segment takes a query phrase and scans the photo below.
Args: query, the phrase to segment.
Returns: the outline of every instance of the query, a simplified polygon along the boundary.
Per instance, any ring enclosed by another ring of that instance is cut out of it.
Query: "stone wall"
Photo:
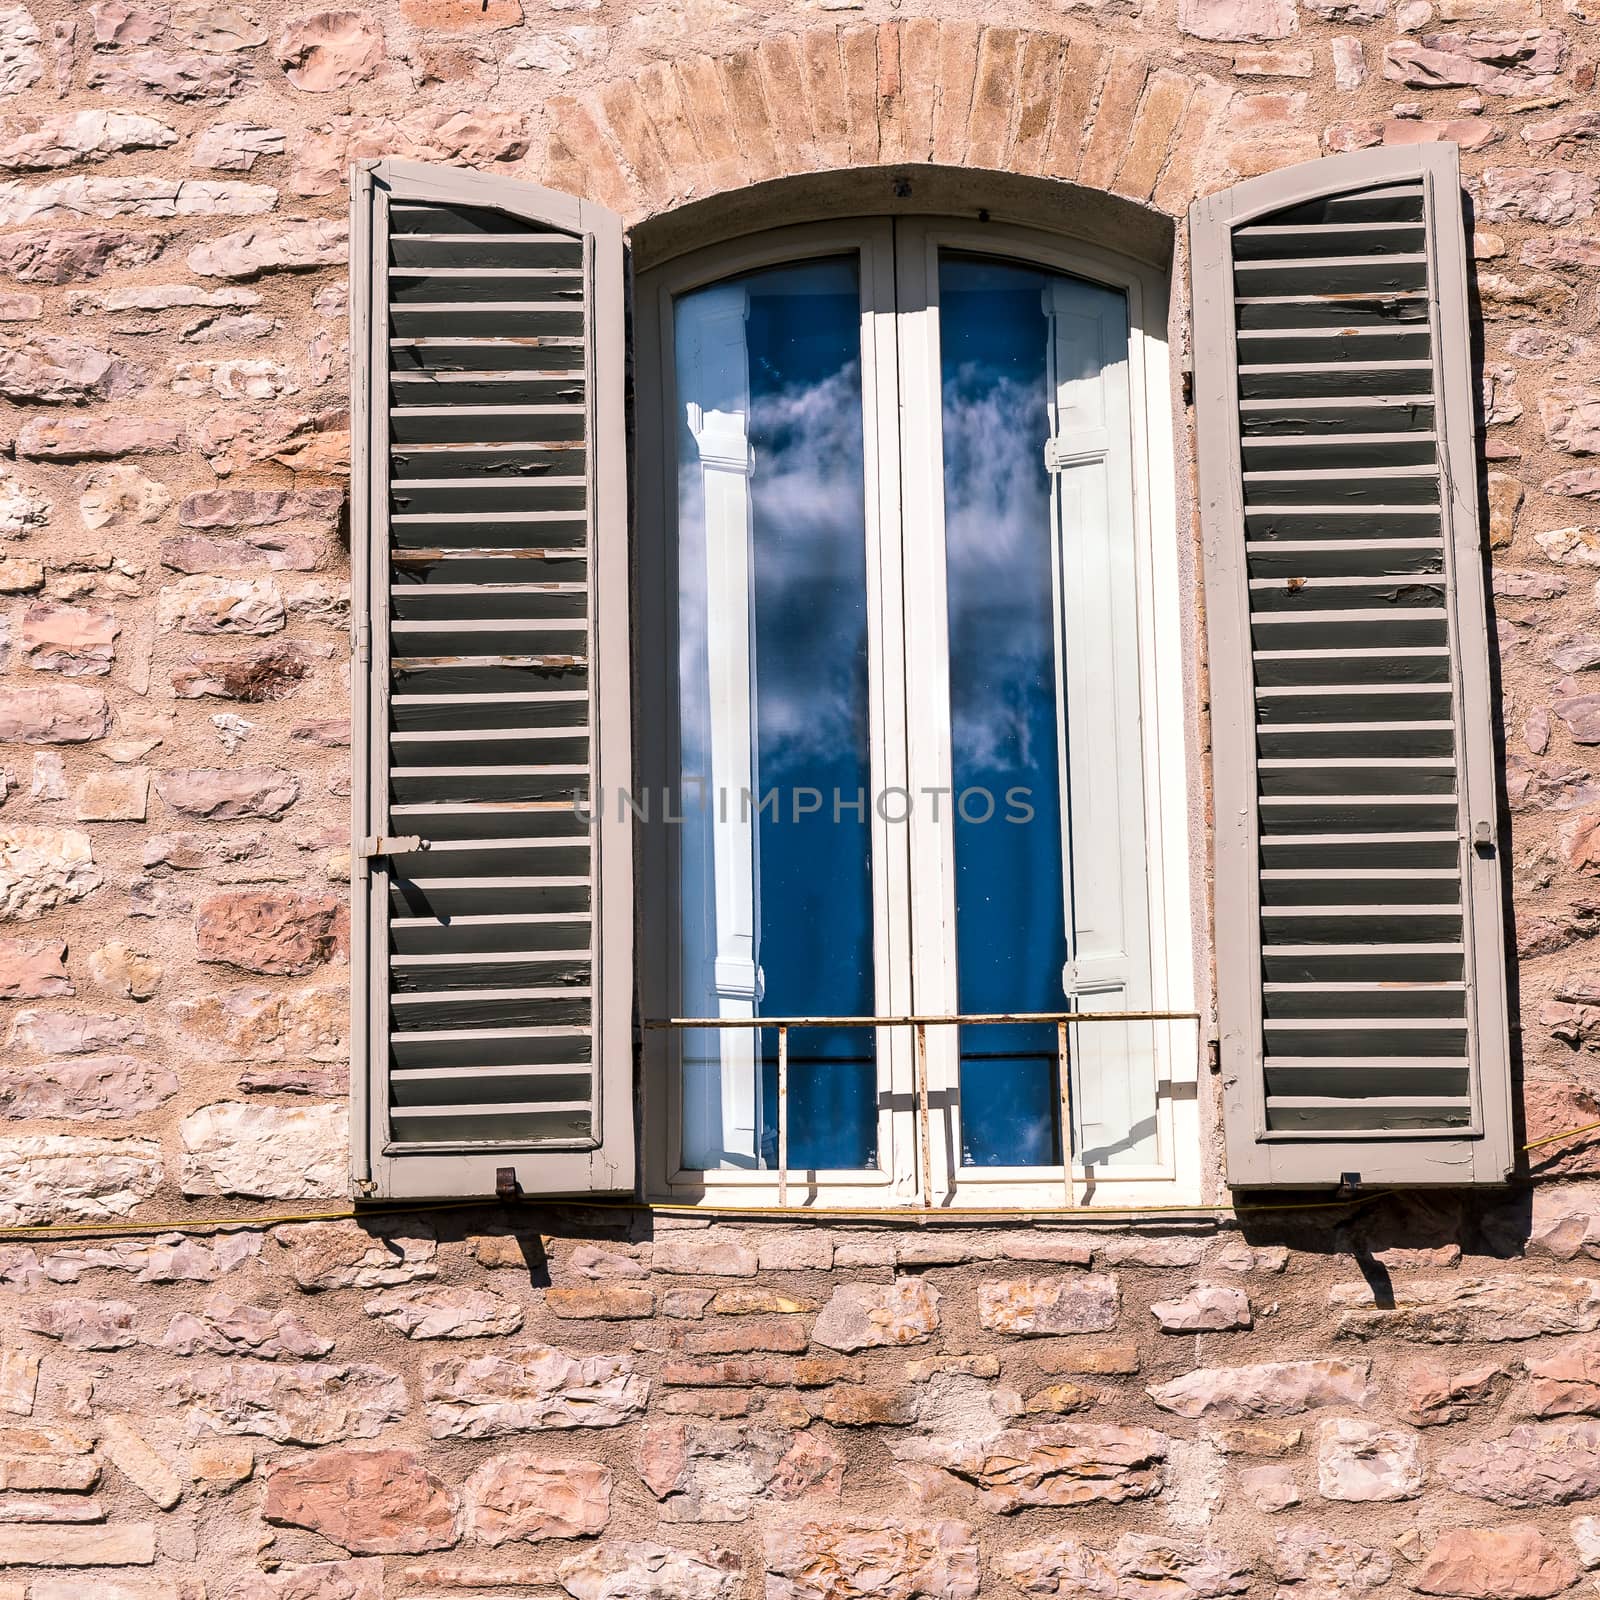
[[[0,1600],[357,1600],[464,1593],[605,1600],[1089,1597],[1549,1596],[1592,1585],[1600,1537],[1600,1276],[1600,1143],[1557,1142],[1512,1195],[1250,1214],[1218,1228],[743,1226],[594,1206],[160,1232],[161,1222],[344,1209],[348,958],[345,163],[380,153],[468,163],[586,193],[640,220],[703,196],[806,171],[928,162],[1076,181],[1179,216],[1194,192],[1324,152],[1448,137],[1461,143],[1474,202],[1487,476],[1516,920],[1526,1138],[1599,1119],[1600,984],[1585,944],[1600,928],[1600,617],[1600,388],[1594,364],[1599,181],[1593,0],[1177,0],[904,0],[390,0],[353,12],[160,0],[0,6],[0,798],[0,1226],[141,1224],[131,1237],[0,1237]]]

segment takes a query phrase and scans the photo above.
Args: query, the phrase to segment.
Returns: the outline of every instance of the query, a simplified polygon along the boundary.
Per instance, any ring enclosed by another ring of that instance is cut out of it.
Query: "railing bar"
[[[1068,1024],[1062,1020],[1057,1025],[1058,1074],[1061,1109],[1061,1135],[1065,1200],[1068,1209],[1074,1206],[1072,1098],[1071,1092]]]
[[[1082,1012],[1000,1013],[935,1015],[810,1016],[643,1019],[639,1025],[645,1029],[786,1028],[814,1028],[850,1026],[902,1026],[1075,1023],[1084,1022],[1201,1021],[1198,1011],[1108,1011]]]
[[[788,1171],[789,1167],[788,1128],[789,1103],[788,1098],[788,1026],[780,1025],[777,1030],[778,1040],[777,1075],[778,1201],[780,1209],[788,1206]]]
[[[922,1019],[914,1023],[915,1061],[918,1106],[921,1177],[921,1202],[924,1210],[932,1210],[931,1140],[930,1132],[926,1025]]]

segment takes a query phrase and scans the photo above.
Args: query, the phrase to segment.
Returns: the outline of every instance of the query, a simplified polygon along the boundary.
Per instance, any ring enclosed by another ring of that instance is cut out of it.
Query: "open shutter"
[[[1056,540],[1059,666],[1063,695],[1064,806],[1068,949],[1061,988],[1065,1005],[1074,1012],[1149,1010],[1151,977],[1139,673],[1139,640],[1127,298],[1123,293],[1061,276],[1045,290],[1051,430],[1046,450]],[[1069,1048],[1076,1069],[1074,1145],[1085,1168],[1160,1161],[1154,1031],[1149,1023],[1074,1024]]]
[[[622,225],[614,214],[528,184],[447,168],[384,160],[356,168],[352,180],[353,564],[357,602],[354,1168],[359,1192],[384,1196],[493,1195],[506,1168],[524,1193],[572,1193],[633,1188],[630,829],[586,817],[587,802],[629,785],[630,752]]]
[[[1485,604],[1478,519],[1462,207],[1454,146],[1379,150],[1313,162],[1242,184],[1196,204],[1191,214],[1196,378],[1214,760],[1217,984],[1231,1184],[1500,1182],[1512,1166],[1509,1069]]]

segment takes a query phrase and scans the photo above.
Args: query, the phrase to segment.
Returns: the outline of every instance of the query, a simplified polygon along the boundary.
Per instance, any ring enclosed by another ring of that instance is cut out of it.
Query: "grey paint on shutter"
[[[386,161],[358,166],[352,179],[353,561],[358,620],[355,684],[354,1170],[359,1191],[381,1196],[490,1195],[506,1166],[528,1194],[633,1188],[631,835],[627,826],[590,825],[575,801],[629,784],[630,744],[622,230],[616,215],[531,185],[449,168]]]
[[[1496,1183],[1512,1166],[1509,1065],[1485,600],[1478,519],[1464,240],[1456,147],[1440,144],[1335,157],[1249,181],[1198,203],[1191,212],[1196,390],[1215,782],[1216,959],[1229,1176],[1234,1185],[1335,1183],[1352,1172],[1364,1183]]]

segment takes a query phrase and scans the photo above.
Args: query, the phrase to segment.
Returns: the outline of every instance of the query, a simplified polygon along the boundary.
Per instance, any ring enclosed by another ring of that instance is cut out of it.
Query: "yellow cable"
[[[1596,1121],[1542,1138],[1522,1146],[1521,1150],[1525,1152],[1532,1151],[1553,1143],[1561,1142],[1585,1133],[1600,1130],[1600,1121]]]
[[[1272,1203],[1242,1206],[1152,1205],[1111,1207],[945,1208],[930,1210],[832,1207],[790,1208],[685,1205],[585,1199],[535,1201],[530,1204],[559,1205],[565,1203],[591,1210],[617,1210],[697,1217],[724,1215],[758,1219],[841,1219],[903,1222],[909,1220],[940,1221],[953,1218],[1044,1219],[1079,1217],[1110,1221],[1130,1216],[1221,1217],[1360,1207],[1403,1190],[1385,1188],[1332,1201]],[[380,1215],[414,1215],[456,1210],[485,1210],[498,1204],[490,1198],[447,1202],[398,1203],[335,1211],[259,1216],[244,1215],[180,1220],[31,1225],[0,1228],[0,1238],[100,1237],[247,1228],[362,1219]],[[1600,1120],[1553,1134],[1519,1147],[1525,1153],[1600,1129]]]
[[[1077,1217],[1111,1220],[1134,1215],[1193,1217],[1225,1216],[1267,1212],[1338,1209],[1362,1205],[1396,1191],[1384,1190],[1328,1202],[1290,1202],[1257,1206],[1157,1205],[1113,1207],[945,1208],[930,1210],[831,1207],[805,1208],[679,1205],[577,1198],[525,1202],[534,1205],[558,1206],[564,1203],[590,1210],[611,1210],[697,1217],[716,1215],[788,1220],[817,1218],[888,1221],[976,1218],[1003,1219]],[[260,1216],[237,1216],[157,1221],[132,1220],[100,1223],[44,1224],[0,1228],[0,1238],[96,1237],[249,1228],[368,1218],[379,1215],[413,1215],[463,1209],[486,1210],[498,1204],[492,1198],[468,1201],[403,1203],[337,1211]]]

